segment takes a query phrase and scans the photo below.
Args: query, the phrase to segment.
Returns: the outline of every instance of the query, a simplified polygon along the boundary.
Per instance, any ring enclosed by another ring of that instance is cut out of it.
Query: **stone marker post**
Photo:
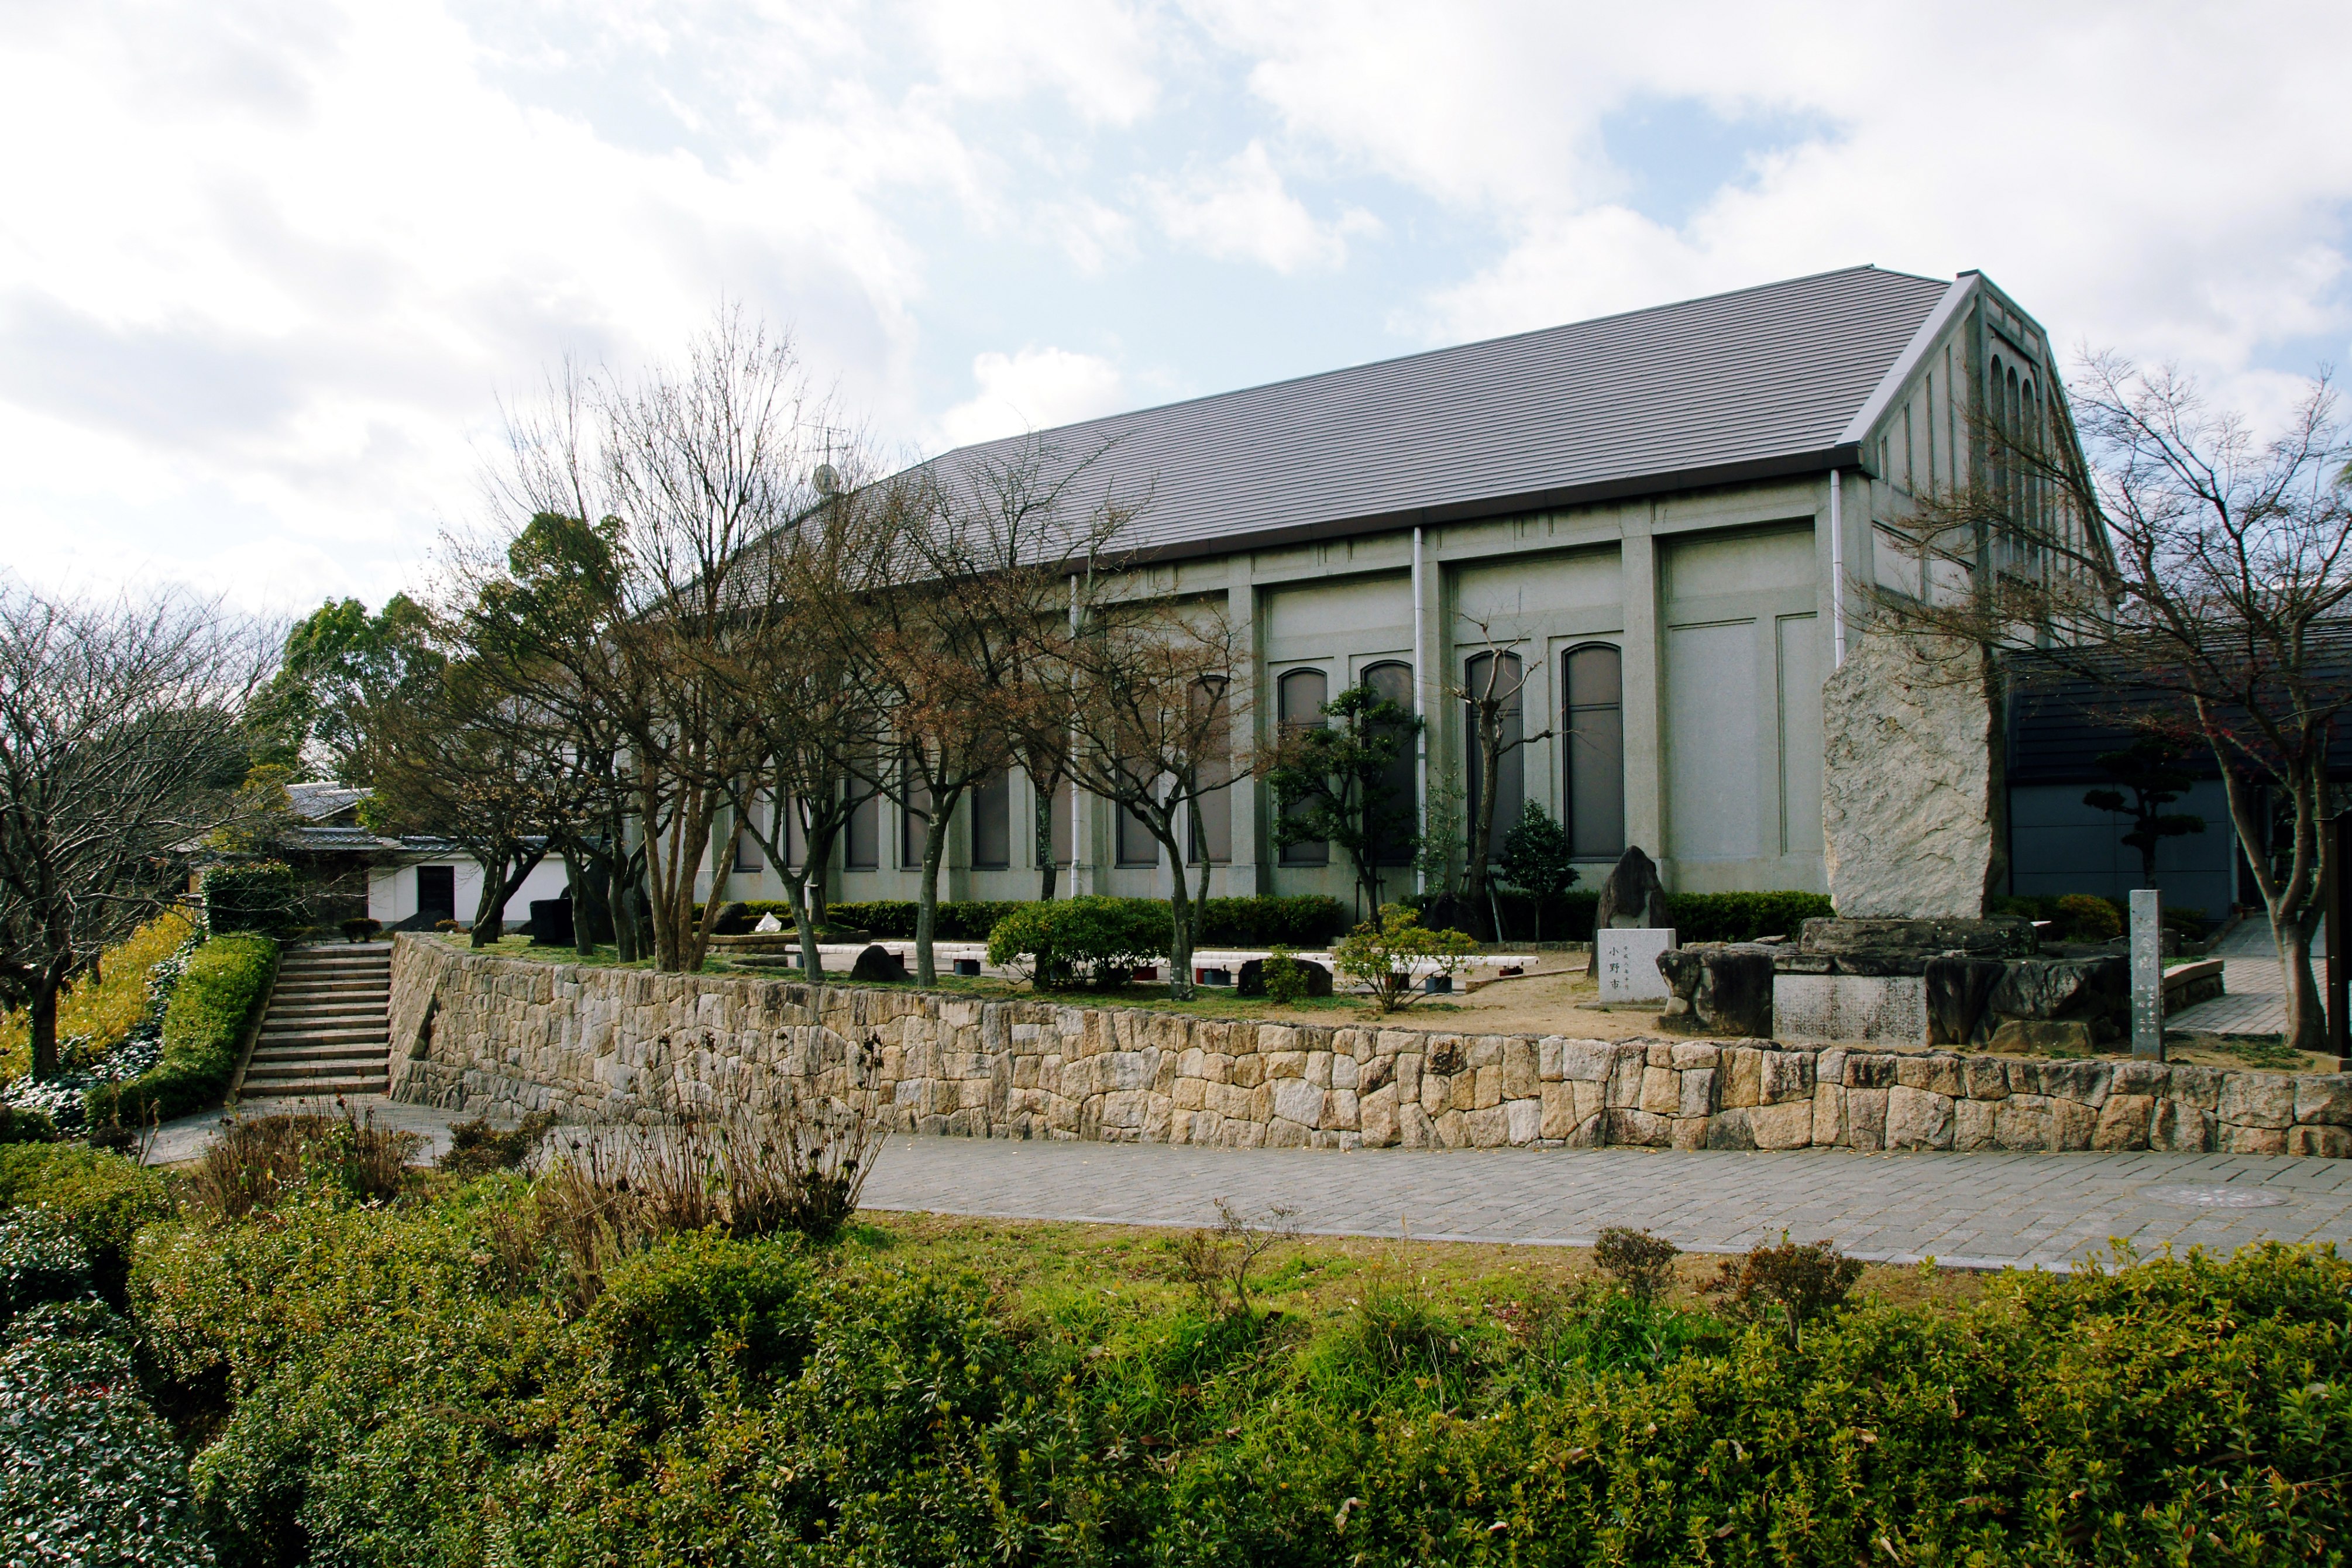
[[[2129,894],[2130,925],[2129,933],[2133,1057],[2158,1061],[2164,1060],[2160,895],[2158,889],[2136,889]]]

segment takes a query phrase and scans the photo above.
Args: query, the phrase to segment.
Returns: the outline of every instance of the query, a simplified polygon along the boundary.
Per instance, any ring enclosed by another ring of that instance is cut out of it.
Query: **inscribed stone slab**
[[[1602,1003],[1625,1003],[1665,1000],[1671,993],[1656,962],[1659,954],[1675,946],[1675,931],[1671,928],[1621,928],[1598,930],[1594,934],[1600,959],[1600,996]]]
[[[1790,1042],[1856,1041],[1921,1046],[1927,1044],[1927,1016],[1924,978],[1917,976],[1874,976],[1784,973],[1774,976],[1774,1037]]]

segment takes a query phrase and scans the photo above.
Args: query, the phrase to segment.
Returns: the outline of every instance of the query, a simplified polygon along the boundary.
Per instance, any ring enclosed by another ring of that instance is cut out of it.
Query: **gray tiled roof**
[[[1080,493],[1151,489],[1151,505],[1127,535],[1128,545],[1167,556],[1200,553],[1245,541],[1261,545],[1483,516],[1694,485],[1819,470],[1856,458],[1840,437],[1950,287],[1949,282],[1862,267],[1237,391],[954,450],[934,460],[944,478],[1013,458],[1037,442],[1064,462],[1102,450]]]

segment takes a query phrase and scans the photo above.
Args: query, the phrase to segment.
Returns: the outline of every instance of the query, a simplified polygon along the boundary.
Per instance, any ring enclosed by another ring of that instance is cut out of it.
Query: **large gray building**
[[[1501,780],[1502,824],[1538,800],[1568,824],[1580,858],[1602,869],[1630,843],[1655,854],[1672,889],[1822,889],[1821,686],[1839,657],[1861,580],[1918,592],[2002,563],[1916,551],[1899,526],[1914,496],[1970,482],[1972,409],[2030,424],[2053,417],[2050,343],[2041,326],[1980,273],[1943,280],[1862,267],[1192,400],[1044,433],[1055,450],[1097,453],[1114,479],[1150,486],[1152,502],[1129,537],[1166,592],[1222,602],[1234,624],[1250,628],[1251,668],[1240,671],[1258,729],[1303,717],[1349,683],[1370,682],[1424,712],[1431,795],[1464,778],[1466,723],[1451,690],[1492,638],[1524,663],[1523,725],[1557,733],[1515,752]],[[1160,894],[1171,876],[1150,839],[1100,802],[1063,801],[1054,845],[1036,844],[1028,785],[1016,773],[960,805],[942,898],[1033,898],[1041,853],[1070,864],[1079,891]],[[1350,892],[1344,858],[1273,846],[1264,787],[1244,779],[1204,816],[1216,894]],[[836,900],[913,897],[919,835],[877,799],[845,837],[829,880]],[[725,878],[729,897],[777,896],[746,835]],[[1007,445],[944,455],[943,464],[986,459]]]

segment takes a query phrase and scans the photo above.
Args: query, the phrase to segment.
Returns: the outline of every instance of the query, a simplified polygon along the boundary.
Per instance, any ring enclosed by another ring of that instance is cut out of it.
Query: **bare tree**
[[[2260,438],[2239,414],[2209,406],[2192,380],[2169,368],[2148,372],[2114,355],[2087,358],[2065,402],[2038,407],[2010,391],[1976,410],[1972,480],[1958,490],[1917,498],[1908,524],[1921,580],[1899,591],[1866,584],[1879,623],[1898,631],[1958,638],[2011,656],[2016,668],[2085,681],[2108,719],[2144,729],[2190,726],[2217,758],[2236,836],[2262,895],[2286,978],[2287,1044],[2305,1051],[2324,1048],[2326,1025],[2309,959],[2327,858],[2328,743],[2352,700],[2352,500],[2346,491],[2347,434],[2327,379],[2315,379],[2273,437]],[[2266,789],[2288,826],[2283,848],[2262,801]]]
[[[1241,651],[1235,631],[1219,604],[1181,603],[1150,595],[1147,586],[1136,599],[1103,594],[1088,607],[1066,647],[1072,713],[1078,740],[1069,760],[1077,784],[1132,816],[1150,833],[1171,870],[1171,994],[1190,997],[1200,909],[1208,896],[1213,863],[1205,847],[1202,807],[1204,797],[1232,784],[1234,726],[1247,723],[1248,704],[1231,679]],[[1197,888],[1186,887],[1187,858],[1197,864]]]
[[[957,803],[980,781],[1012,763],[1022,715],[1040,696],[1039,662],[1066,620],[1070,581],[1091,579],[1097,558],[1134,512],[1112,498],[1087,505],[1079,491],[1100,451],[1071,458],[1043,442],[1030,442],[983,464],[951,471],[934,467],[881,483],[872,504],[896,526],[876,531],[890,550],[890,586],[875,593],[854,645],[867,691],[893,737],[868,781],[922,823],[916,942],[918,980],[927,984],[936,978],[933,941],[939,871]]]
[[[1476,630],[1476,651],[1465,662],[1463,679],[1453,689],[1454,697],[1465,704],[1471,727],[1467,742],[1477,774],[1475,789],[1469,802],[1467,866],[1464,882],[1464,898],[1473,927],[1486,926],[1498,938],[1489,877],[1502,763],[1512,751],[1553,734],[1550,726],[1530,731],[1525,726],[1520,696],[1531,671],[1515,650],[1526,638],[1497,638],[1487,620],[1464,617]],[[1474,646],[1465,637],[1457,646]]]
[[[362,819],[376,831],[436,837],[465,849],[483,869],[482,886],[472,925],[471,945],[487,946],[503,933],[504,908],[564,832],[578,836],[577,824],[589,806],[593,780],[566,758],[562,729],[499,681],[499,669],[460,659],[445,666],[428,686],[411,681],[403,694],[375,708],[366,726],[369,772],[375,786],[362,807]]]
[[[273,640],[263,628],[225,614],[218,605],[173,595],[84,604],[19,586],[0,586],[0,995],[29,1011],[33,1077],[57,1073],[57,1005],[63,987],[169,898],[174,871],[201,841],[237,824],[256,800],[239,790],[247,761],[242,716],[273,668]]]
[[[725,309],[678,363],[630,379],[565,372],[541,409],[509,413],[507,452],[488,481],[493,502],[505,516],[528,515],[563,537],[552,588],[562,613],[541,626],[532,649],[614,742],[618,774],[626,782],[630,841],[639,855],[656,966],[666,970],[698,970],[721,907],[712,897],[697,911],[697,881],[709,865],[714,830],[738,783],[764,766],[758,733],[741,707],[742,687],[721,675],[734,648],[774,633],[779,608],[766,591],[765,555],[755,548],[814,504],[814,453],[831,422],[787,341]],[[588,634],[579,640],[550,634],[567,622]]]

